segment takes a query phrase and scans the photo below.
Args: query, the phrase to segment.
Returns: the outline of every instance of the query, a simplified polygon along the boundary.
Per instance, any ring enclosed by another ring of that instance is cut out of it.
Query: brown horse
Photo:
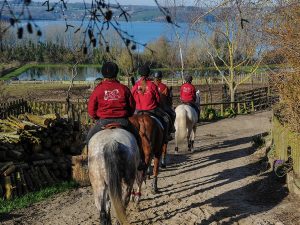
[[[167,114],[169,118],[170,124],[169,123],[169,127],[170,129],[173,125],[175,121],[175,112],[172,107],[173,103],[172,98],[172,87],[171,87],[167,95],[160,93],[160,106]],[[165,169],[166,165],[167,146],[167,144],[163,146],[162,155],[162,161],[161,165],[163,169],[164,167]],[[173,116],[171,115],[172,113],[173,115]]]
[[[139,130],[139,134],[141,139],[142,148],[144,155],[146,165],[149,167],[153,156],[154,158],[153,176],[152,191],[156,194],[158,190],[157,185],[157,178],[159,170],[159,163],[162,153],[166,152],[167,144],[163,144],[163,135],[164,129],[156,119],[151,116],[146,112],[144,112],[141,114],[135,115],[129,118],[132,124]],[[143,176],[137,180],[138,190],[137,195],[139,201],[141,191],[141,187],[142,183],[145,179],[146,175],[145,170]]]

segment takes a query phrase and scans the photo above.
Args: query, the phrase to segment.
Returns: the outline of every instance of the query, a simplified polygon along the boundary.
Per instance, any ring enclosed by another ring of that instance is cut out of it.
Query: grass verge
[[[8,213],[16,209],[19,209],[27,207],[34,203],[39,202],[48,198],[54,195],[55,194],[63,192],[76,187],[79,186],[73,181],[69,181],[67,182],[63,182],[50,187],[48,187],[39,191],[29,193],[21,197],[18,197],[14,199],[10,200],[4,200],[0,199],[0,213]]]
[[[59,94],[57,93],[53,93],[53,91],[62,91],[60,95],[65,97],[70,84],[66,83],[48,83],[42,84],[44,83],[38,84],[25,83],[23,84],[14,84],[6,85],[5,88],[6,92],[11,96],[15,97],[16,98],[30,98],[30,96],[36,96],[34,97],[43,96],[58,96]],[[85,84],[75,84],[72,90],[74,91],[74,90],[82,88],[89,88],[89,85]]]

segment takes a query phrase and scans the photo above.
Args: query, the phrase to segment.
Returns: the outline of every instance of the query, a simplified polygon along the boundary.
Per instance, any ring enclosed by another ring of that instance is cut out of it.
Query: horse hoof
[[[152,194],[154,194],[158,193],[157,181],[157,177],[155,177],[153,178],[152,189]]]
[[[167,158],[163,157],[161,163],[161,168],[166,168],[166,159]]]
[[[130,200],[132,202],[136,201],[135,200],[135,196],[133,195],[131,195]]]
[[[139,202],[138,201],[135,205],[136,212],[137,210],[139,212],[141,209]]]

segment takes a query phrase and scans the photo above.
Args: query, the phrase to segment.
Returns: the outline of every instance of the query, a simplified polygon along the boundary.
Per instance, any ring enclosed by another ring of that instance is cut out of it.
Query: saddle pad
[[[154,119],[160,126],[164,131],[164,127],[160,120],[156,117],[152,115],[149,116]]]

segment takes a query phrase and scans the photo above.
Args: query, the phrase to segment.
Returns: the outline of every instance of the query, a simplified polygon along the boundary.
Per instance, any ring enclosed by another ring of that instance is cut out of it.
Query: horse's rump
[[[197,113],[194,108],[190,106],[185,104],[180,104],[182,105],[177,106],[175,110],[176,114],[175,127],[176,130],[175,135],[175,141],[177,145],[182,143],[188,138],[189,134],[193,128],[196,124],[198,118]]]
[[[122,189],[123,183],[130,188],[132,188],[135,178],[139,161],[139,153],[136,141],[132,134],[125,130],[116,128],[117,129],[109,129],[98,132],[92,137],[89,143],[89,174],[94,193],[96,206],[100,212],[106,212],[107,202],[110,198],[117,218],[122,223],[126,223],[126,217],[125,210],[126,204],[123,197],[127,189]],[[109,193],[109,198],[107,198],[105,193]]]
[[[140,114],[133,115],[133,116],[129,118],[130,122],[139,130],[139,132],[141,139],[144,153],[146,154],[145,152],[146,148],[150,148],[149,150],[154,152],[154,153],[160,150],[162,145],[163,139],[163,130],[159,124],[157,123],[155,119],[151,117],[149,113],[145,111],[144,113]]]

